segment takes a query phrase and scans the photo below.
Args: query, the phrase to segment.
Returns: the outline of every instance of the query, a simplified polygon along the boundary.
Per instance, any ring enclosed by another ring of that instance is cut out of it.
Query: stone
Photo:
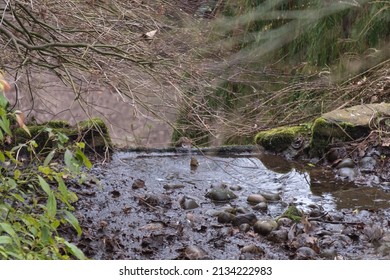
[[[228,189],[220,187],[216,187],[218,188],[214,188],[208,192],[207,191],[206,197],[211,199],[212,200],[222,202],[231,200],[237,198],[237,195],[236,195],[231,191]]]
[[[265,235],[267,235],[279,226],[278,225],[274,220],[260,220],[256,222],[253,227],[255,232],[261,235],[267,236]]]
[[[252,194],[247,197],[247,201],[252,204],[257,204],[263,202],[267,202],[267,200],[260,194]]]
[[[235,217],[232,222],[233,226],[239,226],[246,223],[252,225],[253,225],[256,223],[257,219],[256,215],[255,215],[251,213],[249,214],[242,214],[235,216]]]

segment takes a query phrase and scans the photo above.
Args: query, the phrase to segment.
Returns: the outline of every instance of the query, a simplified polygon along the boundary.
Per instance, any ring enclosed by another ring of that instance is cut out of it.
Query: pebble
[[[348,181],[353,181],[356,177],[357,176],[356,172],[353,168],[347,167],[343,167],[338,170],[338,174],[341,178],[346,179],[350,180]]]
[[[282,243],[286,241],[287,241],[288,237],[288,230],[284,228],[282,229],[280,229],[272,231],[268,234],[267,239],[273,242],[278,243]]]
[[[241,249],[241,253],[246,254],[244,253],[255,254],[260,254],[264,252],[263,249],[254,244],[250,244],[250,245],[245,246],[242,248]]]
[[[355,162],[350,158],[346,158],[342,160],[336,167],[337,169],[346,168],[354,168],[355,166]]]
[[[297,259],[306,260],[310,259],[314,259],[317,255],[317,253],[312,249],[308,247],[301,247],[297,249],[296,254]]]
[[[254,225],[257,221],[257,216],[251,213],[249,214],[242,214],[235,216],[234,220],[232,222],[233,226],[239,226],[246,223],[252,225]]]
[[[211,190],[205,195],[206,197],[211,199],[212,200],[221,202],[226,201],[228,201],[237,198],[237,195],[236,195],[231,191],[227,189],[218,187],[220,188],[215,188]]]
[[[266,211],[267,211],[268,207],[268,204],[265,202],[261,202],[257,204],[252,207],[253,210]]]
[[[266,236],[267,235],[272,231],[278,227],[278,223],[273,220],[260,220],[255,223],[253,227],[255,232],[262,235]]]
[[[268,201],[278,201],[282,198],[281,197],[279,193],[275,193],[261,192],[261,195]]]
[[[218,216],[218,222],[221,223],[230,223],[234,221],[236,217],[234,214],[229,213],[225,212],[221,212]]]
[[[359,161],[360,170],[364,172],[370,172],[374,170],[376,165],[376,160],[372,157],[364,157]]]
[[[235,191],[239,191],[243,189],[241,186],[237,185],[229,187],[231,189],[229,190]]]
[[[239,230],[242,232],[247,232],[251,229],[251,225],[250,225],[246,223],[243,224],[242,223],[239,227]]]
[[[266,198],[260,194],[252,194],[247,197],[247,201],[252,204],[257,204],[263,202],[267,202]]]
[[[184,251],[184,255],[190,260],[199,260],[204,259],[207,257],[207,253],[202,249],[196,246],[192,245],[186,247]]]
[[[179,200],[180,206],[183,208],[181,209],[189,210],[194,209],[199,207],[199,205],[194,199],[187,197],[183,197]]]
[[[289,218],[286,217],[282,217],[277,220],[278,226],[282,226],[289,227],[293,224],[293,221]]]

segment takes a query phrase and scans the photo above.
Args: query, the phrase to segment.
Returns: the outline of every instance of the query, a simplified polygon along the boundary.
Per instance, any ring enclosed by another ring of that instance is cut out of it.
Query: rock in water
[[[257,204],[263,202],[267,202],[267,200],[260,194],[252,194],[248,196],[247,201],[252,204]]]
[[[272,220],[259,220],[261,221],[257,221],[254,225],[254,230],[255,232],[265,236],[266,235],[267,235],[272,231],[278,227],[278,223]]]
[[[218,187],[209,191],[205,196],[215,201],[223,202],[224,201],[228,201],[237,198],[237,195],[228,189],[220,187]]]

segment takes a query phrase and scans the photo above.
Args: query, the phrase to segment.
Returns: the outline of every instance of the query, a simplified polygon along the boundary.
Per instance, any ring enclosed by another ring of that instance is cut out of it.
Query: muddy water
[[[390,194],[381,188],[358,187],[346,182],[336,181],[329,170],[309,167],[302,164],[289,162],[277,156],[260,153],[233,153],[221,156],[171,152],[157,153],[116,152],[111,163],[95,167],[92,172],[100,180],[101,186],[88,185],[84,188],[75,190],[80,197],[77,213],[82,225],[88,229],[84,237],[77,242],[90,258],[102,259],[188,259],[188,249],[195,245],[199,254],[205,254],[201,258],[224,259],[235,259],[242,258],[240,249],[249,244],[261,244],[263,252],[261,258],[272,259],[284,259],[291,258],[291,253],[282,246],[260,238],[254,233],[241,233],[237,228],[218,222],[215,214],[228,208],[239,209],[243,213],[254,213],[258,219],[267,218],[273,219],[281,215],[291,203],[305,212],[313,208],[322,209],[323,213],[336,213],[360,209],[360,211],[380,211],[389,207]],[[279,193],[280,199],[276,201],[269,201],[267,211],[253,210],[247,199],[248,195],[256,193]],[[213,201],[205,196],[210,189],[221,184],[233,190],[237,198],[222,203]],[[339,253],[354,252],[351,258],[377,258],[369,245],[367,253],[344,247]],[[184,210],[180,202],[184,198],[196,201],[198,208]],[[190,165],[191,157],[195,157],[199,165],[195,167]],[[332,225],[332,230],[341,232],[342,225]]]

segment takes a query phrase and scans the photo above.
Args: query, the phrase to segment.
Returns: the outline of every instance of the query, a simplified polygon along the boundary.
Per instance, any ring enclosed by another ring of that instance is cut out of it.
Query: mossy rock
[[[308,125],[298,125],[300,126],[285,127],[281,127],[259,132],[255,137],[255,144],[258,144],[262,146],[267,150],[275,152],[280,152],[284,151],[299,137],[308,137],[310,130]]]
[[[329,145],[334,142],[345,142],[352,141],[365,136],[369,134],[370,130],[369,126],[357,126],[349,122],[338,122],[320,117],[315,120],[312,127],[312,136],[310,142],[310,152],[312,156],[320,156],[324,154],[327,150]]]
[[[67,136],[70,141],[85,142],[86,152],[96,152],[100,153],[112,148],[112,142],[110,137],[108,128],[102,120],[98,118],[95,118],[77,123],[75,126],[70,126],[66,121],[52,121],[37,125],[28,125],[28,128],[31,134],[31,138],[26,132],[26,131],[20,128],[15,129],[14,134],[13,145],[27,142],[32,139],[36,142],[38,146],[36,149],[39,152],[43,153],[46,151],[50,151],[56,144],[50,134],[49,128],[54,132],[61,133]]]

